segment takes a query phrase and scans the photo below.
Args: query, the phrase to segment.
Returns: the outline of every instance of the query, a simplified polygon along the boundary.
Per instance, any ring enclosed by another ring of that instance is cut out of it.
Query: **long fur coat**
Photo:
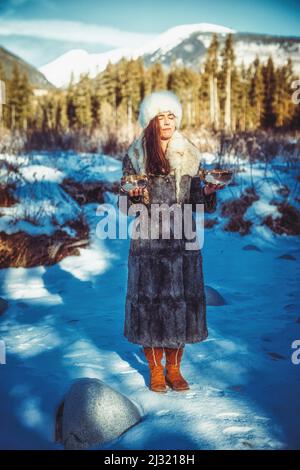
[[[128,278],[125,308],[124,335],[130,342],[147,346],[176,348],[185,344],[203,341],[208,335],[206,320],[206,303],[203,274],[201,249],[186,249],[187,237],[183,226],[181,239],[175,238],[174,218],[171,217],[170,239],[162,238],[161,225],[159,226],[159,239],[151,238],[150,230],[148,238],[131,238],[128,260]],[[216,192],[206,197],[203,191],[203,185],[196,175],[201,166],[201,155],[199,149],[180,132],[175,130],[166,148],[166,156],[170,162],[171,172],[166,175],[148,176],[150,201],[148,207],[149,218],[151,203],[174,205],[192,204],[192,210],[196,211],[196,204],[204,203],[204,212],[214,212],[216,208]],[[132,143],[123,159],[123,175],[145,173],[146,151],[142,135]],[[134,204],[132,198],[127,197],[128,209]],[[196,231],[195,219],[193,216],[192,231]]]

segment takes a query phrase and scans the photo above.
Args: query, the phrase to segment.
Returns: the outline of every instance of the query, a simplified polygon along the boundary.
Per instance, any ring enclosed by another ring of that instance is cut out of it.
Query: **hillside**
[[[46,77],[39,70],[16,55],[4,48],[0,46],[0,63],[2,64],[6,78],[10,79],[11,77],[14,64],[17,64],[21,73],[27,73],[30,83],[36,88],[45,89],[49,89],[54,87],[54,85],[48,81]]]

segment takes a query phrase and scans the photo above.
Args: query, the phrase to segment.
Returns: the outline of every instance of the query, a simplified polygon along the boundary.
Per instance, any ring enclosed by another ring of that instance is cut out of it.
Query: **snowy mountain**
[[[88,73],[91,78],[93,78],[99,73],[105,69],[109,61],[112,63],[116,63],[123,57],[130,57],[132,51],[124,49],[114,49],[105,53],[91,54],[82,49],[73,49],[57,58],[53,61],[39,69],[47,78],[52,83],[59,87],[65,87],[69,82],[73,72],[74,82],[78,81],[82,73]]]
[[[257,57],[263,62],[267,61],[268,57],[271,55],[276,65],[283,65],[290,55],[293,61],[295,73],[300,73],[300,38],[264,35],[251,33],[236,33],[233,34],[236,62],[239,65],[243,63],[247,66]],[[204,32],[194,31],[174,47],[168,48],[161,46],[154,51],[148,52],[143,55],[143,59],[146,66],[151,65],[151,63],[158,61],[168,68],[174,59],[177,65],[187,66],[196,70],[200,69],[201,65],[211,41],[212,32]],[[220,44],[220,48],[222,48],[226,38],[227,33],[219,33],[218,37]]]
[[[217,32],[221,48],[229,32],[233,34],[237,64],[249,64],[258,56],[263,63],[271,55],[276,65],[283,65],[289,56],[293,59],[295,73],[300,73],[300,37],[288,37],[249,33],[240,33],[224,26],[207,23],[199,23],[176,26],[159,35],[151,42],[133,49],[115,49],[101,54],[91,54],[81,49],[72,50],[39,69],[46,76],[48,80],[57,86],[63,87],[68,84],[73,71],[75,82],[79,79],[81,73],[89,73],[91,79],[105,69],[109,61],[116,64],[122,57],[135,59],[141,56],[146,67],[157,61],[161,62],[167,70],[173,61],[178,65],[184,65],[199,71],[213,34]]]
[[[160,55],[164,55],[168,53],[173,50],[180,45],[194,34],[209,34],[210,38],[213,33],[224,35],[231,33],[235,33],[234,30],[226,27],[212,24],[208,23],[202,23],[198,24],[181,25],[174,27],[159,35],[156,39],[152,41],[144,47],[140,48],[138,52],[140,56],[152,55],[160,51]]]

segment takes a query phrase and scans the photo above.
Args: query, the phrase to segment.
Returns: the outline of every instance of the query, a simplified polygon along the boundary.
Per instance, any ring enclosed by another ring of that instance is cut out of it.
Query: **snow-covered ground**
[[[77,218],[81,212],[80,206],[64,191],[60,185],[65,178],[70,178],[74,181],[84,183],[94,181],[106,181],[113,182],[118,179],[120,171],[120,162],[113,158],[105,155],[80,153],[69,152],[44,152],[40,153],[36,152],[29,155],[14,156],[10,155],[0,155],[0,180],[0,184],[12,183],[16,184],[15,196],[19,202],[10,207],[0,207],[0,230],[10,234],[23,230],[33,235],[43,234],[50,235],[57,229],[57,225],[61,226]],[[72,235],[72,229],[66,225],[65,230]],[[15,172],[9,171],[8,164],[14,166]],[[8,165],[1,164],[4,160]]]
[[[192,388],[184,393],[170,391],[166,394],[158,394],[148,389],[148,367],[140,346],[130,343],[123,335],[123,328],[127,275],[127,259],[130,239],[99,239],[96,235],[96,226],[100,219],[96,212],[98,204],[88,204],[83,207],[91,228],[91,244],[87,249],[79,249],[81,255],[68,257],[50,267],[0,269],[0,296],[9,302],[9,308],[0,319],[0,339],[5,340],[7,348],[6,365],[0,365],[0,449],[62,449],[60,445],[54,443],[54,417],[57,406],[73,380],[80,377],[96,377],[132,399],[143,412],[143,420],[117,439],[102,447],[106,449],[263,449],[300,448],[299,415],[300,365],[293,364],[291,357],[294,351],[291,346],[294,340],[300,340],[299,258],[300,252],[299,237],[275,235],[266,227],[256,225],[251,234],[243,236],[221,230],[226,219],[219,217],[220,223],[205,231],[203,254],[205,284],[217,289],[228,303],[222,306],[207,306],[209,337],[205,342],[186,345],[181,370]],[[262,180],[263,164],[255,164],[252,172],[261,199],[249,208],[245,217],[257,222],[262,214],[271,213],[277,207],[269,204],[279,186],[284,183],[293,188],[292,198],[296,195],[295,176],[299,168],[288,173],[280,172],[281,158],[276,167]],[[87,170],[79,169],[79,160],[74,154],[66,166],[65,156],[55,155],[56,170],[83,179],[102,171],[92,156],[86,156]],[[238,174],[239,186],[233,186],[218,192],[219,202],[238,194],[249,183],[250,171]],[[114,181],[121,176],[121,163],[108,158],[102,161],[105,178]],[[30,164],[52,166],[43,154],[30,158]],[[106,192],[107,201],[116,204],[117,196]],[[284,254],[291,254],[295,259],[277,258]],[[248,244],[255,245],[256,249],[242,249]],[[207,155],[206,162],[211,163],[214,157]]]

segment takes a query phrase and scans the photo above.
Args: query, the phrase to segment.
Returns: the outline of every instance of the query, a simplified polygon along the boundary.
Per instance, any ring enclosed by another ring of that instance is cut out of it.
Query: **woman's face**
[[[157,115],[158,122],[159,122],[160,132],[160,136],[161,140],[170,139],[174,132],[176,127],[175,119],[175,115],[173,113],[169,112],[162,112]]]

